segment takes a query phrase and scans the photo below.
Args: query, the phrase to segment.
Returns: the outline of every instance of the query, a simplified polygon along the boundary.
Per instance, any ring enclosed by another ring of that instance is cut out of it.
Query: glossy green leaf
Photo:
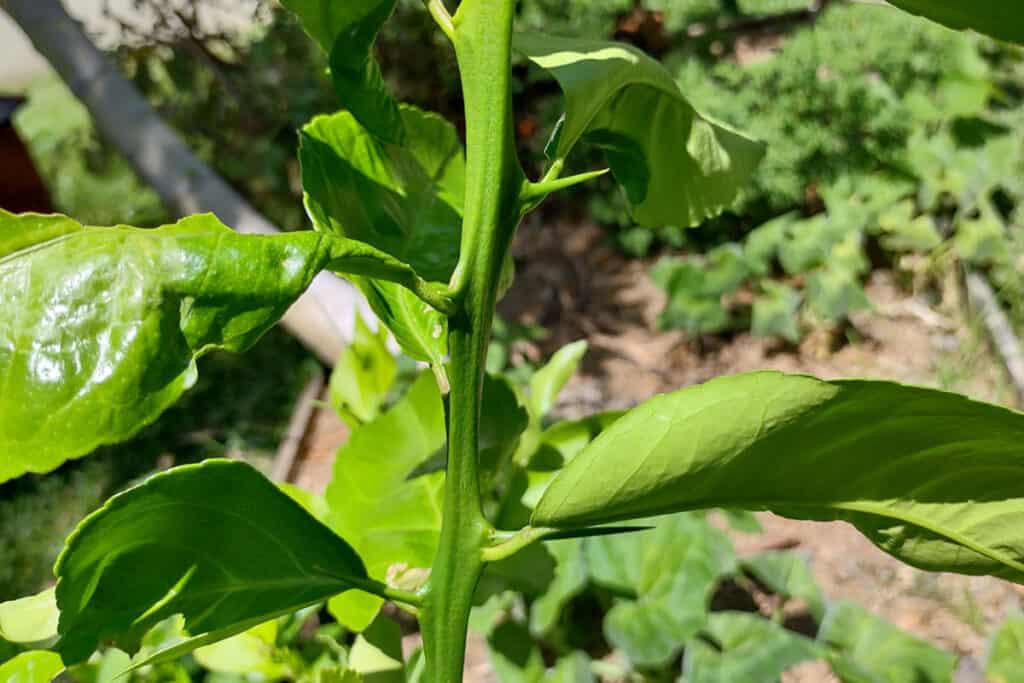
[[[652,531],[628,536],[588,539],[587,544],[605,546],[604,557],[622,556],[617,561],[637,566],[613,579],[620,589],[627,587],[636,593],[638,599],[618,602],[606,615],[603,629],[610,643],[622,650],[634,665],[659,667],[669,663],[706,622],[710,597],[722,574],[732,570],[735,562],[731,545],[726,536],[697,516],[684,514],[666,518]],[[592,562],[592,572],[599,583],[611,583],[597,562]]]
[[[348,422],[351,427],[374,420],[378,415],[397,374],[397,363],[387,346],[387,330],[382,325],[376,333],[370,331],[361,316],[357,316],[352,340],[342,353],[335,366],[330,378],[329,393],[332,408]]]
[[[51,588],[35,595],[11,601],[0,603],[0,639],[15,643],[39,643],[56,637],[59,614],[56,603],[54,589]]]
[[[985,674],[991,683],[1024,683],[1024,616],[1019,612],[1014,612],[1009,615],[992,637],[985,663]]]
[[[347,112],[315,118],[301,133],[300,153],[306,210],[318,231],[344,235],[371,244],[410,264],[426,279],[447,282],[458,260],[465,179],[465,163],[461,143],[454,128],[442,118],[404,105],[400,113],[409,133],[409,147],[397,147],[377,140]],[[440,365],[446,353],[446,319],[392,285],[355,279],[377,314],[391,330],[406,353],[414,358]]]
[[[702,637],[693,639],[686,647],[683,666],[686,683],[761,683],[778,680],[783,673],[797,664],[822,658],[824,654],[823,648],[812,640],[787,630],[779,625],[752,614],[735,612],[722,612],[712,614],[703,630]]]
[[[445,421],[441,398],[434,377],[426,373],[421,375],[399,402],[378,418],[354,431],[349,441],[339,451],[335,462],[334,475],[325,495],[330,509],[328,524],[349,541],[363,559],[372,578],[382,581],[389,579],[389,571],[424,570],[432,565],[440,532],[444,476],[441,472],[409,479],[409,474],[443,446],[445,438]],[[380,598],[354,590],[331,601],[331,611],[343,624],[354,630],[362,630],[370,624],[382,603]]]
[[[378,33],[395,8],[397,0],[282,0],[282,4],[297,15],[304,29],[329,55],[332,78],[342,104],[374,135],[386,141],[400,143],[405,136],[398,105],[388,90],[372,51]]]
[[[920,15],[955,29],[971,29],[1008,42],[1024,43],[1024,8],[1015,2],[1002,0],[889,0],[892,4],[914,14]]]
[[[84,661],[101,642],[111,641],[129,652],[137,650],[141,636],[154,625],[172,615],[183,614],[187,632],[199,640],[174,648],[176,655],[213,641],[203,641],[203,634],[216,634],[216,641],[243,631],[284,612],[293,611],[364,583],[367,575],[362,562],[347,543],[315,519],[256,470],[240,461],[213,460],[160,473],[141,485],[116,496],[82,522],[69,539],[54,569],[59,580],[56,594],[61,613],[59,650],[69,664]]]
[[[22,653],[7,661],[0,664],[0,681],[7,683],[49,683],[65,668],[59,654],[47,651],[37,650]]]
[[[847,603],[831,605],[818,635],[818,640],[833,650],[830,660],[836,673],[842,680],[860,683],[865,680],[889,683],[950,683],[957,664],[957,657],[909,634],[857,606]]]
[[[722,378],[655,398],[626,414],[600,435],[554,479],[535,510],[532,521],[535,526],[580,527],[682,510],[727,507],[766,509],[797,519],[849,521],[881,548],[912,565],[930,570],[993,575],[1024,582],[1024,543],[1014,530],[1024,523],[1024,510],[1016,475],[1024,466],[1019,444],[1024,434],[1024,415],[946,392],[873,381],[822,381],[809,377],[767,371]]]
[[[407,265],[366,244],[336,236],[302,232],[274,236],[242,235],[231,231],[211,215],[195,216],[155,230],[85,227],[63,216],[15,215],[0,211],[0,289],[6,297],[0,312],[0,454],[0,483],[28,472],[48,472],[69,458],[83,456],[99,445],[125,440],[156,417],[196,382],[196,358],[213,349],[245,350],[276,322],[323,268],[396,280],[423,291],[427,286]]]
[[[742,568],[770,590],[784,597],[802,600],[807,605],[808,611],[819,622],[825,614],[825,599],[806,560],[800,554],[793,552],[769,551],[742,560]]]
[[[553,37],[539,34],[521,34],[514,36],[514,47],[557,80],[565,93],[566,113],[549,151],[554,157],[564,159],[582,138],[604,149],[613,173],[625,189],[636,221],[646,225],[667,224],[693,226],[727,209],[764,155],[764,146],[696,112],[684,98],[670,75],[659,63],[636,48],[623,44]]]

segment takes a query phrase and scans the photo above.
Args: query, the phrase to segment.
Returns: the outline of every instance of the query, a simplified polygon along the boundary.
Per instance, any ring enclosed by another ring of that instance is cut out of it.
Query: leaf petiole
[[[452,17],[443,3],[443,0],[425,0],[427,8],[436,23],[446,35],[449,39],[454,41],[454,35],[455,31]]]
[[[422,605],[422,600],[421,596],[413,592],[393,588],[385,583],[377,580],[367,578],[350,581],[357,588],[364,591],[392,601],[406,604],[411,606],[418,607]]]

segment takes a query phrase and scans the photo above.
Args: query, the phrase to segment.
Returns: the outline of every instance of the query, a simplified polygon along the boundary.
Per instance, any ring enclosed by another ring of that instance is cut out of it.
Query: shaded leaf
[[[955,29],[971,29],[1008,42],[1024,43],[1024,9],[1016,3],[1002,0],[889,0],[895,5],[911,13],[921,15]]]
[[[950,683],[957,663],[957,657],[909,634],[857,606],[847,603],[841,603],[830,606],[817,639],[834,651],[830,660],[835,671],[842,680],[858,683],[866,680],[890,683]]]
[[[813,641],[753,614],[734,612],[721,612],[712,614],[703,630],[704,638],[694,638],[687,646],[684,658],[683,669],[686,683],[761,683],[778,680],[783,673],[797,664],[822,658],[824,654],[823,648]],[[708,640],[715,642],[713,647]]]
[[[412,265],[424,277],[433,281],[448,282],[458,258],[465,179],[465,163],[461,143],[452,125],[440,117],[403,105],[401,115],[409,134],[409,147],[401,148],[375,140],[348,112],[318,117],[301,130],[299,151],[307,212],[317,230],[363,240]],[[405,352],[416,359],[439,364],[446,354],[445,319],[391,285],[356,279],[377,314],[392,331]]]
[[[59,578],[56,594],[61,613],[59,651],[71,665],[85,660],[101,642],[110,641],[129,652],[137,650],[141,636],[157,623],[177,613],[185,617],[185,628],[196,640],[171,648],[179,655],[207,643],[202,636],[214,633],[216,641],[243,631],[284,612],[290,612],[361,584],[367,575],[364,566],[352,548],[250,466],[239,461],[213,461],[176,468],[116,496],[82,522],[69,539],[54,571]]]
[[[339,451],[335,462],[333,478],[325,493],[329,508],[328,525],[348,540],[363,559],[371,578],[386,581],[390,568],[419,569],[431,567],[440,533],[444,472],[409,479],[408,475],[442,446],[446,436],[444,413],[437,385],[430,373],[423,373],[401,400],[380,417],[354,431],[349,441]],[[371,623],[383,601],[376,596],[354,591],[331,600],[331,613],[349,629],[362,630]]]
[[[629,45],[520,33],[514,37],[514,48],[557,79],[565,94],[566,114],[550,146],[550,154],[563,160],[585,135],[588,141],[604,149],[613,173],[624,187],[636,222],[647,225],[696,225],[722,212],[730,205],[763,156],[763,146],[700,114],[684,99],[671,75],[655,60]]]
[[[196,358],[216,348],[242,352],[275,324],[321,269],[328,268],[367,276],[397,279],[412,287],[425,286],[410,267],[368,245],[339,237],[306,232],[270,236],[237,234],[210,215],[195,216],[158,229],[85,227],[63,216],[15,215],[0,211],[0,289],[6,296],[0,311],[0,425],[0,483],[27,472],[48,472],[69,458],[80,457],[100,445],[122,441],[153,420],[197,381]]]
[[[758,372],[722,378],[652,399],[619,419],[569,464],[552,482],[532,515],[533,526],[580,527],[683,510],[728,507],[766,509],[797,519],[844,520],[854,525],[883,550],[912,565],[929,570],[992,575],[1024,582],[1024,542],[1012,531],[1024,522],[1017,474],[1024,466],[1018,443],[1024,435],[1024,415],[946,392],[873,381],[823,381],[805,376]]]
[[[340,2],[333,0],[282,0],[282,5],[297,15],[302,26],[329,56],[333,82],[343,105],[374,135],[386,141],[399,143],[403,140],[404,132],[398,105],[387,89],[378,66],[372,55],[372,48],[378,33],[395,8],[396,0],[347,0]]]
[[[769,551],[744,559],[741,564],[744,570],[753,576],[762,584],[772,591],[787,598],[796,598],[806,603],[809,612],[818,622],[823,618],[825,610],[825,600],[805,558],[794,552]]]
[[[722,574],[732,570],[734,563],[732,547],[727,538],[696,515],[676,515],[660,522],[654,531],[627,537],[611,537],[587,540],[588,545],[601,544],[621,551],[622,561],[639,567],[613,579],[620,587],[628,582],[638,599],[618,602],[605,616],[604,631],[610,643],[622,650],[634,665],[658,667],[668,664],[705,623],[710,597]],[[591,562],[591,570],[597,582],[610,583],[597,563]],[[609,559],[615,553],[606,551],[602,554]]]
[[[556,564],[554,579],[543,594],[533,602],[530,611],[530,632],[539,638],[548,634],[556,624],[563,609],[568,602],[583,591],[590,579],[582,539],[570,539],[546,543],[547,550],[554,557]]]

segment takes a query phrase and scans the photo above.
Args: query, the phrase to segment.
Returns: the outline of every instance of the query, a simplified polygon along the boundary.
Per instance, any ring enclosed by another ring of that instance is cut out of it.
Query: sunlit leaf
[[[1017,484],[1024,462],[1019,446],[1024,433],[1024,415],[946,392],[873,381],[822,381],[806,376],[759,372],[723,378],[652,399],[619,419],[562,470],[548,488],[533,514],[534,526],[580,527],[689,509],[705,509],[719,506],[769,510],[798,519],[849,521],[885,551],[914,566],[930,570],[993,575],[1024,582],[1024,543],[1014,530],[1024,523],[1024,500]]]
[[[0,603],[0,639],[15,643],[38,643],[54,638],[57,634],[57,627],[59,616],[53,588],[35,595],[11,601]]]
[[[887,683],[950,683],[957,663],[957,657],[903,631],[860,607],[847,603],[839,603],[830,607],[818,635],[818,640],[832,649],[831,665],[841,680],[858,683],[865,681],[883,681]]]
[[[440,395],[433,377],[427,372],[420,376],[402,399],[381,416],[354,431],[349,441],[338,451],[333,478],[325,493],[329,507],[328,524],[346,539],[361,556],[371,577],[383,581],[389,578],[389,570],[422,570],[432,565],[440,532],[444,474],[439,472],[410,479],[409,474],[443,446],[445,438],[445,419]],[[356,591],[331,600],[331,611],[346,627],[361,631],[372,622],[382,602],[379,597]]]
[[[778,680],[783,673],[797,664],[822,658],[824,654],[823,648],[812,640],[787,630],[781,626],[756,615],[737,612],[721,612],[710,615],[701,637],[693,639],[686,647],[683,668],[686,683],[760,683]]]
[[[985,675],[994,683],[1024,683],[1024,617],[1018,611],[1009,615],[1001,625],[992,638],[985,663]]]
[[[696,112],[679,91],[678,86],[663,66],[634,47],[623,44],[563,38],[534,34],[517,34],[514,39],[514,47],[557,80],[565,93],[566,113],[549,148],[549,155],[564,159],[581,139],[604,148],[613,173],[624,187],[636,222],[647,225],[696,225],[728,208],[763,156],[764,146]]]
[[[361,317],[357,315],[352,341],[343,351],[332,372],[329,387],[330,404],[353,427],[376,418],[397,374],[397,363],[387,346],[387,330],[383,326],[375,333],[371,332]]]
[[[69,458],[85,455],[97,446],[122,441],[153,420],[197,381],[196,358],[216,348],[242,352],[274,325],[322,268],[397,280],[414,287],[425,286],[408,265],[362,242],[306,231],[273,236],[237,234],[210,215],[195,216],[158,229],[85,227],[63,216],[15,215],[0,211],[0,289],[5,296],[0,312],[0,469],[0,482],[31,472],[48,472]]]
[[[0,681],[7,683],[49,683],[63,670],[64,666],[60,656],[53,652],[38,650],[22,653],[5,662],[0,663]]]

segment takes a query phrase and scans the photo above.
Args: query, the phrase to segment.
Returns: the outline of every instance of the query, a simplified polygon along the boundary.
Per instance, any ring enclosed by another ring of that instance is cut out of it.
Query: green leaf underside
[[[759,683],[778,680],[783,673],[797,664],[822,658],[825,650],[814,641],[786,629],[782,626],[755,615],[737,612],[712,613],[704,629],[705,639],[695,638],[686,647],[683,668],[687,683]]]
[[[195,216],[152,231],[123,226],[104,228],[86,227],[64,216],[15,215],[0,211],[0,290],[6,295],[0,318],[0,482],[31,472],[49,472],[67,459],[84,455],[100,445],[125,440],[156,417],[196,382],[196,359],[213,348],[244,351],[278,320],[323,268],[399,280],[412,286],[419,280],[410,267],[368,245],[336,236],[305,232],[273,236],[237,234],[210,215]]]
[[[584,139],[605,149],[614,176],[624,185],[635,219],[640,224],[695,226],[727,209],[764,154],[764,146],[694,111],[663,66],[636,48],[623,44],[545,36],[540,34],[516,34],[513,47],[558,80],[566,96],[566,114],[552,143],[554,157],[565,159],[576,144]]]
[[[327,522],[335,531],[346,538],[363,559],[371,578],[385,581],[392,566],[407,569],[431,567],[440,534],[444,472],[408,479],[408,474],[443,446],[445,438],[444,412],[439,391],[432,375],[424,372],[401,400],[377,419],[354,431],[348,443],[340,449],[336,458],[333,478],[325,494],[330,510]],[[360,592],[353,592],[331,600],[331,612],[349,628],[360,630],[370,623],[382,603],[381,598]]]
[[[533,526],[578,527],[690,509],[722,507],[771,510],[787,517],[816,520],[844,520],[854,525],[882,549],[912,565],[931,570],[993,575],[1024,582],[1024,541],[1016,531],[1024,523],[1019,482],[1024,471],[1024,415],[948,393],[885,382],[857,381],[824,382],[810,377],[760,372],[723,378],[653,399],[617,420],[554,479],[531,518]]]
[[[458,259],[465,178],[465,161],[461,143],[454,128],[442,118],[405,105],[400,110],[409,135],[409,147],[397,147],[377,140],[347,112],[314,118],[301,132],[300,156],[307,213],[318,231],[342,235],[367,242],[409,264],[422,276],[433,281],[448,281]],[[417,359],[439,364],[446,354],[446,319],[395,285],[358,278],[354,280],[367,297],[374,310],[394,334],[405,353]]]
[[[1005,0],[889,0],[892,4],[914,14],[920,15],[955,29],[971,29],[1005,41],[1020,43],[1024,43],[1024,8],[1019,3]]]
[[[48,683],[56,677],[64,668],[60,656],[53,652],[38,650],[22,653],[5,662],[0,663],[0,681],[7,683]]]
[[[367,570],[351,547],[250,466],[239,461],[214,460],[173,469],[115,497],[81,523],[69,539],[55,567],[61,638],[58,649],[70,665],[84,661],[100,643],[110,640],[129,653],[137,650],[142,634],[170,615],[181,614],[192,640],[173,648],[177,655],[240,632],[276,616],[320,601],[365,582]]]
[[[0,603],[0,639],[13,643],[40,643],[56,637],[59,614],[55,601],[54,590],[51,588],[35,595]]]

